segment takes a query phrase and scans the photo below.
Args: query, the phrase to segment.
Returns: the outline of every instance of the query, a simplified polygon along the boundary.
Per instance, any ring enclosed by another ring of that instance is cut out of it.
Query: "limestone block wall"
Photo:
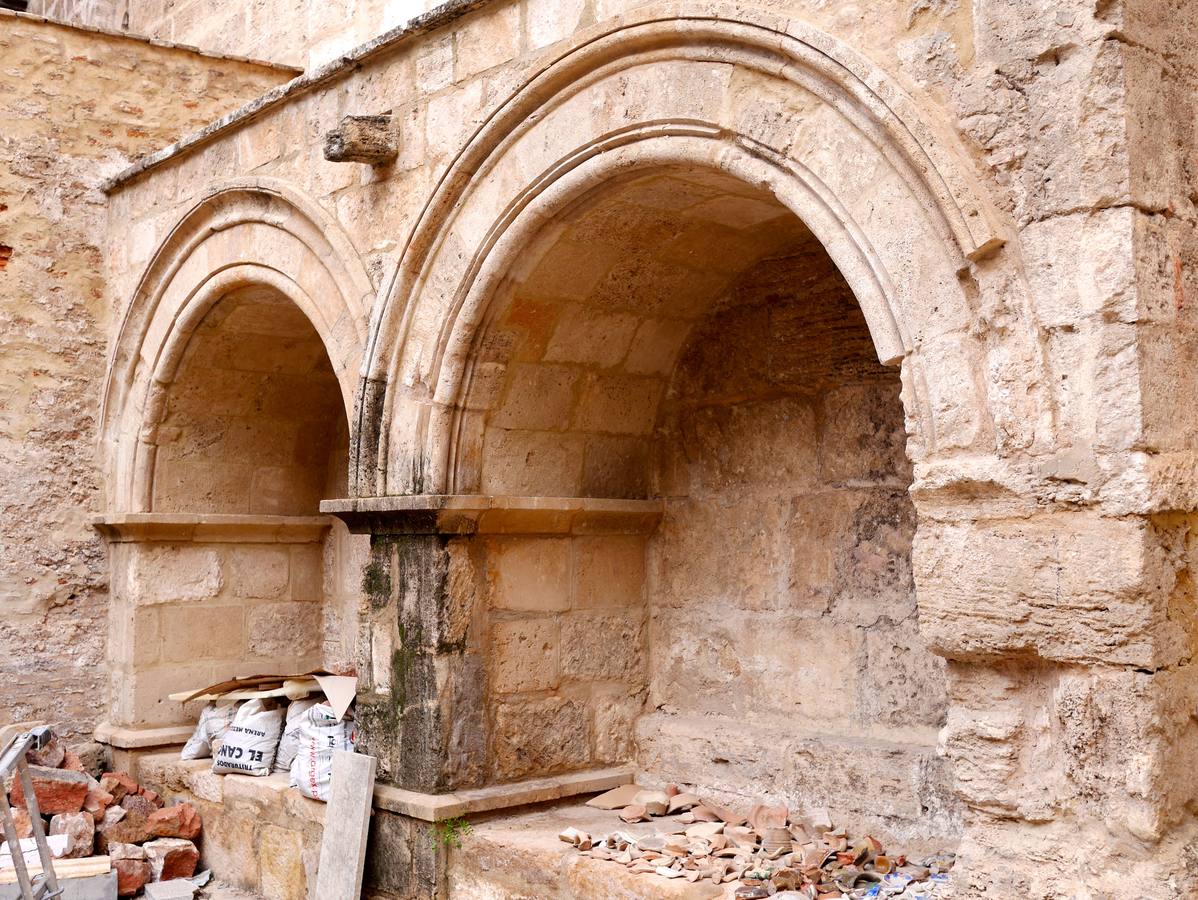
[[[198,46],[204,50],[259,58],[306,68],[327,63],[339,54],[411,19],[438,4],[432,0],[332,0],[328,2],[295,4],[292,0],[264,0],[235,4],[198,0],[156,0],[128,4],[129,29],[162,39]]]
[[[106,524],[115,574],[109,610],[109,675],[112,699],[108,722],[119,727],[158,727],[193,722],[199,707],[168,700],[169,693],[202,687],[238,674],[306,672],[323,664],[323,584],[321,540],[328,525],[324,520],[274,517],[200,517],[160,516]]]
[[[649,649],[645,575],[646,536],[635,534],[562,537],[494,536],[487,539],[482,550],[489,591],[487,607],[490,738],[490,780],[509,780],[605,766],[633,758],[633,726],[646,697]]]
[[[305,315],[292,302],[268,291],[245,289],[226,296],[208,313],[189,340],[175,380],[167,394],[165,414],[156,427],[152,509],[161,511],[274,515],[311,515],[317,513],[321,498],[343,494],[348,438],[342,395],[322,341]]]
[[[950,778],[934,747],[948,707],[943,660],[930,653],[921,637],[911,565],[915,521],[897,372],[878,364],[856,301],[822,249],[808,241],[784,256],[763,260],[744,273],[687,340],[670,387],[655,479],[666,502],[664,517],[650,551],[651,673],[648,715],[636,725],[638,765],[658,778],[694,782],[743,806],[765,791],[794,804],[826,803],[842,821],[907,840],[955,841],[960,825]]]
[[[0,119],[4,122],[0,153],[0,409],[0,496],[4,497],[0,530],[0,721],[46,719],[69,734],[89,734],[106,702],[105,650],[107,578],[103,544],[88,522],[99,508],[100,480],[94,453],[108,333],[121,301],[108,292],[104,277],[106,200],[98,185],[137,156],[166,144],[288,78],[286,72],[110,35],[79,31],[0,10]]]
[[[288,776],[282,773],[263,777],[213,774],[210,760],[180,761],[174,752],[144,756],[139,760],[137,777],[167,799],[191,803],[199,812],[205,827],[200,841],[201,865],[218,873],[222,881],[273,900],[307,900],[315,884],[324,827],[326,804],[303,797],[297,789],[288,788]]]

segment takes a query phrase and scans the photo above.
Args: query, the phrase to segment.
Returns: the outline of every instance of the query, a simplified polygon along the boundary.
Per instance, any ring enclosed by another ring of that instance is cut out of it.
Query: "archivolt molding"
[[[109,358],[101,431],[109,485],[109,510],[117,512],[148,511],[152,483],[156,428],[165,412],[167,393],[192,333],[212,306],[234,289],[251,286],[268,286],[296,303],[320,334],[340,383],[348,412],[352,408],[375,290],[356,252],[334,219],[309,198],[277,179],[254,178],[216,183],[180,218],[153,256],[128,305]]]
[[[469,346],[491,290],[527,238],[575,196],[628,167],[674,162],[712,166],[770,189],[815,231],[861,301],[883,361],[904,363],[905,401],[922,447],[937,446],[937,417],[952,423],[959,447],[986,431],[984,389],[969,375],[940,391],[913,358],[919,348],[954,341],[972,317],[956,275],[972,260],[992,252],[1004,242],[997,215],[974,185],[956,139],[921,119],[913,101],[874,67],[808,25],[727,5],[656,5],[583,36],[573,49],[550,60],[483,123],[447,170],[417,221],[373,324],[355,432],[356,494],[439,492],[451,487],[453,425],[469,369]],[[748,89],[734,81],[746,71],[759,81]],[[947,352],[966,359],[973,351],[957,343]],[[760,103],[745,99],[761,90]],[[784,90],[782,102],[768,92]]]

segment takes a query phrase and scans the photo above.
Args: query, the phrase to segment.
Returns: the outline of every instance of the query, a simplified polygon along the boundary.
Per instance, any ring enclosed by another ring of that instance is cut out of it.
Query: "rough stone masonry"
[[[380,763],[367,875],[371,897],[444,896],[473,862],[434,839],[447,803],[507,816],[625,766],[645,785],[701,785],[715,803],[827,808],[845,828],[903,846],[955,847],[958,897],[1180,898],[1198,894],[1196,602],[1193,572],[1198,501],[1195,233],[1198,6],[1181,0],[887,0],[866,4],[784,0],[455,0],[440,7],[340,0],[298,14],[284,1],[117,4],[57,1],[44,9],[70,25],[1,11],[0,249],[2,517],[0,722],[39,718],[103,740],[117,758],[203,800],[217,861],[236,835],[286,848],[286,879],[239,861],[243,886],[305,894],[320,816],[288,830],[283,799],[248,801],[162,762],[196,716],[166,695],[235,674],[321,665],[358,672],[361,743]],[[542,892],[497,849],[487,879],[497,897]],[[603,896],[602,876],[555,884],[562,896]],[[376,123],[370,148],[348,123]]]

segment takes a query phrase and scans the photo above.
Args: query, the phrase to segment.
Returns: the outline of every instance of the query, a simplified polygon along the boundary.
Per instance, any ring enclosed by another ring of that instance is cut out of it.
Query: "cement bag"
[[[235,716],[238,704],[232,701],[208,703],[201,712],[198,724],[193,734],[184,747],[181,753],[182,760],[191,760],[212,757],[214,743],[222,741]]]
[[[338,721],[331,707],[322,703],[309,708],[298,720],[298,751],[290,767],[290,785],[297,788],[307,797],[327,802],[329,797],[333,752],[339,750],[353,751],[354,747],[354,736],[352,722]]]
[[[238,710],[214,758],[213,771],[217,773],[233,773],[263,776],[270,774],[284,722],[284,708],[273,701],[255,700],[246,701]]]
[[[298,750],[300,723],[303,713],[320,702],[320,698],[309,698],[292,702],[287,708],[285,724],[273,766],[273,772],[288,772]]]

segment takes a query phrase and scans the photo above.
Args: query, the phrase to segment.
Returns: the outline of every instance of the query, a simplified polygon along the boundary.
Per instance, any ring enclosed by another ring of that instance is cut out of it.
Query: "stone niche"
[[[148,509],[105,516],[97,525],[109,540],[112,591],[109,658],[113,689],[108,722],[97,732],[118,747],[169,743],[194,720],[198,710],[169,700],[166,695],[239,675],[352,665],[360,562],[354,560],[355,543],[341,524],[318,514],[321,498],[344,494],[348,448],[344,399],[320,338],[303,313],[288,299],[268,288],[244,287],[218,300],[192,333],[152,430],[152,490]]]
[[[564,211],[522,255],[483,319],[457,420],[451,492],[508,506],[508,513],[448,541],[448,596],[472,621],[460,649],[480,657],[486,672],[478,735],[459,774],[465,782],[501,782],[629,762],[649,781],[687,782],[738,806],[769,796],[795,806],[828,805],[839,822],[917,847],[923,841],[942,848],[959,834],[958,814],[935,745],[947,709],[943,664],[921,642],[910,563],[915,524],[899,371],[879,364],[866,322],[847,284],[813,234],[775,198],[727,176],[698,169],[666,169],[608,182]],[[610,502],[637,515],[596,517],[585,506]],[[374,667],[385,669],[394,647],[385,640]],[[557,504],[536,498],[592,498]]]

